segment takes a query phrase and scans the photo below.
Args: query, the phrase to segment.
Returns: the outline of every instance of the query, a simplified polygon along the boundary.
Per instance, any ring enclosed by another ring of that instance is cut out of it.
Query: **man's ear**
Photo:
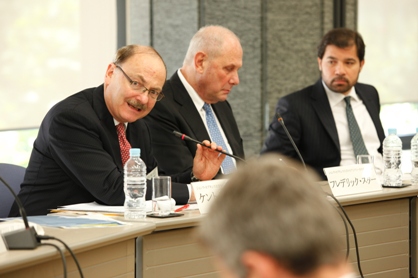
[[[365,60],[361,60],[363,61],[360,61],[360,71],[361,71],[365,63]]]
[[[196,53],[195,57],[194,58],[194,64],[197,72],[202,73],[204,72],[205,64],[206,60],[207,62],[207,57],[206,53],[199,51],[201,52]]]
[[[110,82],[110,80],[113,74],[115,69],[115,65],[112,63],[110,63],[107,68],[105,75],[105,82],[104,80],[105,85],[108,85]]]
[[[241,258],[242,264],[246,267],[247,271],[247,277],[251,277],[276,278],[278,277],[283,278],[288,278],[295,277],[277,261],[269,255],[260,252],[254,251],[247,251],[242,254]]]
[[[318,67],[321,72],[322,70],[322,65],[321,67],[322,59],[318,57],[317,56]]]

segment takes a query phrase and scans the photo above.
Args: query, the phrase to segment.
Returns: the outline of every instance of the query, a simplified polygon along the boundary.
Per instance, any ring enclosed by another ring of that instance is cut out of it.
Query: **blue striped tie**
[[[352,143],[355,157],[357,157],[357,155],[367,155],[368,153],[363,140],[360,129],[355,118],[350,102],[351,98],[350,96],[349,96],[344,98],[344,99],[346,103],[346,111],[348,124],[349,128],[350,136]]]
[[[223,150],[227,151],[229,149],[227,149],[225,141],[224,141],[220,131],[216,122],[216,120],[210,105],[206,103],[205,103],[203,107],[206,113],[206,120],[209,131],[212,141],[216,143],[218,145],[222,146]],[[224,174],[228,174],[235,170],[235,168],[236,168],[232,159],[230,156],[226,156],[221,166]]]

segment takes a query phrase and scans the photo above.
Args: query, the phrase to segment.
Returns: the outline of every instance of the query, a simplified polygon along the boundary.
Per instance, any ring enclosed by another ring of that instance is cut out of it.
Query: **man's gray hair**
[[[189,45],[183,64],[183,65],[187,64],[192,63],[195,56],[199,52],[204,52],[211,58],[216,57],[221,54],[223,47],[225,43],[232,39],[240,41],[238,37],[232,31],[225,27],[217,25],[208,25],[199,29],[192,38]]]
[[[273,258],[291,272],[297,275],[307,274],[325,264],[335,265],[344,259],[342,222],[335,208],[330,202],[319,184],[315,182],[319,178],[310,169],[306,170],[293,162],[283,161],[276,155],[268,154],[248,162],[234,173],[221,191],[212,205],[208,214],[202,222],[199,231],[200,238],[204,244],[223,260],[228,267],[241,277],[245,277],[246,271],[240,260],[243,252],[251,250],[265,254]]]

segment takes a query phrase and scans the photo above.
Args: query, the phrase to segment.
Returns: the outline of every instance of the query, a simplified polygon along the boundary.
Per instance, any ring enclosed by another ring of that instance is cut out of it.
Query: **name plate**
[[[367,192],[378,191],[382,190],[381,186],[378,182],[373,165],[371,164],[355,164],[355,165],[332,167],[323,169],[327,177],[328,183],[335,197],[354,194]]]
[[[6,245],[2,236],[0,238],[0,253],[8,252],[7,251]]]
[[[217,180],[213,180],[197,182],[192,182],[191,184],[193,188],[198,208],[201,214],[204,214],[208,212],[211,205],[225,184],[227,180],[225,179],[221,179]]]

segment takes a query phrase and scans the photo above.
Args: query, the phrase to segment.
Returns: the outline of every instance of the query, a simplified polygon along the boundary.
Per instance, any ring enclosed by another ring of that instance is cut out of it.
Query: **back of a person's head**
[[[342,223],[337,212],[320,187],[315,181],[320,179],[310,170],[305,170],[293,162],[284,162],[276,155],[269,154],[248,162],[233,174],[212,205],[210,211],[203,221],[200,230],[200,236],[203,242],[234,271],[241,276],[245,277],[245,270],[240,261],[241,254],[249,249],[269,255],[296,275],[302,275],[310,272],[324,264],[332,264],[340,262],[342,257],[342,231],[335,227]]]

